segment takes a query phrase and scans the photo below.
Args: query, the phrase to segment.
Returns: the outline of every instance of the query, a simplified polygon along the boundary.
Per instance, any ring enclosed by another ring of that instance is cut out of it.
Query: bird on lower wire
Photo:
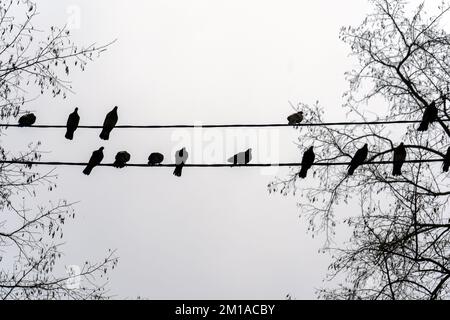
[[[304,117],[303,112],[301,111],[299,112],[298,112],[289,116],[287,119],[289,124],[292,125],[299,124],[303,121]]]
[[[428,129],[430,124],[436,121],[437,121],[438,115],[438,109],[437,109],[435,101],[434,101],[428,105],[425,110],[423,116],[422,121],[418,129],[416,130],[421,131],[427,131]]]
[[[131,158],[131,156],[128,152],[124,151],[120,151],[122,152],[118,152],[115,158],[115,162],[114,162],[113,166],[117,168],[123,168],[126,166],[127,162],[129,162]]]
[[[401,143],[398,147],[394,149],[393,170],[392,175],[395,176],[401,176],[402,174],[402,167],[406,159],[407,153],[404,143]]]
[[[148,164],[151,166],[153,166],[161,164],[164,160],[164,156],[162,154],[158,153],[153,153],[149,156],[148,160]]]
[[[20,127],[29,127],[33,125],[36,121],[36,117],[33,113],[29,113],[19,118],[18,123]]]
[[[252,149],[248,149],[247,151],[239,153],[228,159],[228,162],[233,164],[234,165],[245,165],[251,162],[252,160]]]
[[[448,172],[450,167],[450,146],[447,150],[447,152],[444,159],[443,166],[443,172]]]
[[[108,113],[105,118],[102,131],[100,135],[100,138],[104,140],[109,140],[110,134],[116,125],[118,121],[118,116],[117,112],[118,108],[116,105],[113,110]]]
[[[314,163],[315,159],[315,155],[313,146],[311,146],[304,154],[303,156],[301,170],[299,174],[299,177],[304,179],[305,178],[307,177],[308,170],[311,168]]]
[[[182,149],[176,152],[175,159],[176,166],[174,171],[173,174],[178,177],[181,177],[183,168],[187,160],[189,155],[185,148]]]
[[[101,162],[103,159],[104,155],[103,153],[104,147],[101,147],[101,148],[97,150],[92,153],[91,157],[87,166],[84,170],[83,173],[86,175],[90,175],[90,174],[94,167],[98,166]]]
[[[368,144],[365,144],[364,147],[358,150],[357,151],[352,159],[350,164],[348,168],[348,173],[349,175],[353,175],[355,171],[359,166],[363,164],[366,159],[368,155]]]
[[[69,140],[73,140],[74,134],[78,127],[80,119],[80,117],[77,112],[78,112],[78,108],[74,108],[76,109],[70,114],[68,118],[66,127],[67,129],[66,133],[65,138]]]

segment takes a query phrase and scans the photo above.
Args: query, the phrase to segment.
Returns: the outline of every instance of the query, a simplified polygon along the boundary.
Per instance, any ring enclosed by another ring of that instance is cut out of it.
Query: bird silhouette
[[[33,113],[29,113],[19,118],[18,123],[20,127],[29,127],[33,125],[36,121],[36,117]]]
[[[368,155],[368,144],[365,144],[364,147],[358,150],[357,151],[352,159],[350,164],[348,168],[348,173],[349,175],[353,175],[355,171],[359,166],[363,164],[366,159]]]
[[[164,156],[162,154],[158,153],[153,153],[149,156],[148,160],[148,164],[151,166],[153,166],[161,164],[164,160]]]
[[[77,112],[78,112],[78,108],[74,108],[76,109],[69,115],[67,122],[67,126],[66,124],[67,129],[66,133],[65,138],[69,140],[73,140],[74,134],[74,133],[77,129],[79,124],[80,118]]]
[[[175,176],[180,177],[182,176],[182,171],[185,164],[188,158],[188,153],[185,148],[182,149],[176,152],[176,165],[175,169],[173,173]]]
[[[429,127],[430,124],[436,121],[437,121],[438,115],[438,110],[436,106],[436,103],[433,101],[432,103],[428,105],[424,112],[422,121],[418,129],[416,130],[421,131],[427,131]]]
[[[447,152],[444,159],[443,166],[443,172],[448,172],[450,167],[450,146],[447,150]]]
[[[228,159],[228,162],[233,164],[234,165],[245,165],[251,162],[252,160],[252,149],[248,149],[247,151],[239,153]]]
[[[407,153],[404,143],[401,143],[394,151],[394,157],[393,170],[392,175],[395,176],[401,176],[402,174],[402,167],[406,159]]]
[[[83,173],[86,175],[90,175],[91,172],[93,168],[100,164],[103,159],[104,155],[103,154],[104,147],[101,147],[101,148],[97,150],[92,153],[91,157],[87,166],[84,170]]]
[[[122,152],[118,152],[115,158],[115,162],[114,162],[113,166],[117,168],[123,168],[126,166],[127,162],[129,162],[131,158],[131,156],[128,152],[124,151],[120,151]]]
[[[302,161],[302,165],[301,170],[299,174],[299,177],[304,179],[305,178],[307,177],[308,170],[311,168],[314,163],[315,159],[315,155],[313,146],[312,146],[304,153]]]
[[[108,113],[105,118],[103,126],[103,129],[100,135],[100,138],[104,140],[109,140],[110,134],[113,129],[116,125],[118,121],[118,116],[117,112],[118,108],[116,105],[113,110]]]
[[[289,125],[292,125],[299,124],[303,121],[304,117],[303,112],[301,111],[299,112],[298,112],[289,116],[287,119],[289,123]]]

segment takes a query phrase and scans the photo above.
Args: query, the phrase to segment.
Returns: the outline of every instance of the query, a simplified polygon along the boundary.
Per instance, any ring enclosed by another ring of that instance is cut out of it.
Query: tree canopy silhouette
[[[306,218],[311,232],[325,232],[327,239],[326,247],[332,252],[334,260],[330,267],[329,279],[336,279],[337,274],[345,276],[336,288],[319,291],[321,297],[339,299],[445,299],[450,297],[449,281],[450,277],[450,230],[448,204],[450,190],[447,166],[442,171],[442,163],[406,163],[395,171],[396,176],[392,176],[392,165],[368,164],[361,166],[350,177],[344,167],[314,167],[315,180],[308,185],[300,181],[298,175],[300,168],[293,168],[290,176],[277,179],[269,185],[269,191],[301,195],[299,202],[302,217]],[[450,9],[449,4],[430,1],[430,5],[438,5],[434,14],[426,13],[424,4],[411,9],[411,3],[401,0],[370,0],[373,10],[359,26],[342,27],[340,38],[349,45],[359,66],[346,74],[350,87],[344,95],[344,107],[351,119],[364,120],[376,114],[381,121],[422,120],[422,125],[400,125],[393,130],[381,124],[376,125],[333,127],[299,127],[301,149],[313,143],[317,161],[349,161],[362,145],[369,144],[367,162],[393,160],[395,150],[402,142],[409,159],[448,158],[450,131],[445,121],[450,119],[448,111],[450,71],[450,35],[440,27],[440,22]],[[312,122],[325,122],[323,109],[318,102],[312,105],[300,103],[299,108]],[[353,233],[349,242],[331,249],[338,224],[348,226]],[[397,153],[397,160],[402,162],[404,153]],[[342,205],[346,205],[346,210],[337,210]]]
[[[72,205],[66,201],[58,201],[50,204],[46,207],[34,206],[34,199],[46,188],[51,192],[55,187],[55,175],[52,171],[43,173],[30,164],[26,166],[9,163],[0,163],[0,299],[99,299],[108,297],[105,289],[106,279],[100,281],[100,277],[107,277],[107,272],[116,265],[117,261],[112,250],[98,262],[88,262],[80,266],[80,274],[66,273],[58,263],[62,255],[63,228],[67,221],[75,217]],[[37,89],[38,95],[49,93],[55,98],[60,96],[64,98],[71,89],[68,77],[74,68],[84,70],[86,64],[105,50],[106,46],[78,47],[72,42],[69,31],[64,28],[51,27],[49,32],[43,32],[33,26],[33,19],[37,14],[36,4],[27,0],[20,1],[0,0],[0,118],[7,121],[19,118],[22,125],[32,125],[36,118],[24,110],[29,102],[35,100],[37,96],[32,96]],[[37,160],[41,158],[40,141],[30,144],[29,149],[17,155],[0,146],[0,160],[13,159],[23,161]],[[79,285],[72,286],[73,280],[79,281]],[[0,137],[4,134],[0,130]]]

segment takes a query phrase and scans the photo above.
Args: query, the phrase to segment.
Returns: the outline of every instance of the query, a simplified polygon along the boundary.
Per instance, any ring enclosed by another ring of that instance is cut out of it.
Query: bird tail
[[[68,130],[66,133],[65,138],[69,140],[73,140],[74,133]]]
[[[86,175],[90,175],[91,172],[93,168],[92,166],[87,166],[83,171],[84,174]]]
[[[392,174],[394,176],[400,176],[402,175],[401,168],[397,166],[394,166]]]
[[[300,178],[305,179],[307,176],[307,171],[309,171],[305,168],[303,166],[299,174],[299,176]]]
[[[103,129],[100,135],[100,138],[103,140],[109,140],[110,132],[107,130]]]
[[[178,177],[181,177],[182,175],[183,164],[178,165],[176,166],[174,171],[173,174]]]
[[[348,175],[352,176],[354,173],[356,168],[352,166],[351,165],[348,169]]]
[[[428,129],[428,122],[422,122],[417,130],[420,131],[427,131]]]
[[[443,168],[443,172],[448,172],[450,167],[450,163],[444,163]]]

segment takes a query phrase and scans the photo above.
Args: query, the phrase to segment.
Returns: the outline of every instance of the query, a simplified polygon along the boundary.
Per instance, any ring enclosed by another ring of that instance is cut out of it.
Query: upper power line
[[[374,121],[340,122],[307,123],[289,124],[284,123],[260,124],[215,124],[197,125],[193,124],[167,125],[118,125],[114,126],[114,129],[159,129],[182,128],[252,128],[275,127],[303,127],[336,126],[348,126],[371,125],[381,125],[404,124],[415,124],[423,122],[419,120],[393,120],[391,121]],[[0,124],[0,127],[14,127],[27,128],[25,127],[34,128],[57,128],[64,129],[68,127],[65,125],[35,125],[25,126],[18,124]],[[104,127],[100,125],[79,125],[77,129],[101,129]],[[450,122],[450,120],[442,120],[445,122]]]

